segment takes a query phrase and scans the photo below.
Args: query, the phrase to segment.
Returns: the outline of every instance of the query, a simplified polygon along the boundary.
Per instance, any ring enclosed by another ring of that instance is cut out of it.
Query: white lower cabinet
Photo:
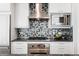
[[[11,47],[11,54],[27,54],[27,49],[28,51],[27,46],[27,42],[12,42]]]
[[[51,42],[50,45],[50,54],[74,54],[74,47],[72,42]]]
[[[47,44],[50,44],[50,54],[74,54],[74,46],[73,42],[51,42]],[[28,42],[28,43],[26,42],[12,42],[11,45],[11,54],[28,54],[28,44],[30,44],[30,43],[33,44],[32,42]],[[44,43],[43,42],[43,44],[44,44]]]

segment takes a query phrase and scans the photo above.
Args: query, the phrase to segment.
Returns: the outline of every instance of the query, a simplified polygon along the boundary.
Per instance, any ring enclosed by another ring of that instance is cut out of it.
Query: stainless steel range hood
[[[30,10],[29,18],[49,18],[48,15],[48,3],[30,3],[29,6],[29,10],[30,8],[29,12]]]

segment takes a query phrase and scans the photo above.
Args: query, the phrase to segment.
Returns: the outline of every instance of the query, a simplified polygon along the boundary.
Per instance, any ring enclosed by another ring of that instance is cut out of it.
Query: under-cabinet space
[[[53,28],[53,41],[57,41],[62,42],[60,41],[68,42],[72,42],[73,40],[73,28],[72,27],[70,28]]]

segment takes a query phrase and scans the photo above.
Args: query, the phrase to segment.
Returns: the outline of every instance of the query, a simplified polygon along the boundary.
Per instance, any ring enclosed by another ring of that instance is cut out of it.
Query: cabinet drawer
[[[19,48],[15,48],[10,52],[13,54],[27,54],[27,49]]]
[[[74,54],[74,48],[73,43],[51,43],[50,46],[50,54]],[[62,44],[63,44],[63,45],[62,46]]]
[[[73,42],[53,42],[52,44],[52,42],[50,43],[54,46],[52,47],[64,47],[73,46]]]
[[[12,46],[21,47],[26,46],[28,44],[25,42],[12,42]]]
[[[58,48],[53,48],[52,50],[54,55],[55,54],[72,54],[73,52],[73,50],[68,47],[69,48],[60,47]]]
[[[27,54],[27,42],[12,42],[11,47],[11,53],[14,54]]]

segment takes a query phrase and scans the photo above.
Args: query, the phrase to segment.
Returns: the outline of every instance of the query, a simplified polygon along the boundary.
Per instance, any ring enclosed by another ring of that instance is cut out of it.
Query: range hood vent
[[[30,13],[29,14],[29,18],[49,18],[48,15],[48,3],[30,3],[29,6]]]

